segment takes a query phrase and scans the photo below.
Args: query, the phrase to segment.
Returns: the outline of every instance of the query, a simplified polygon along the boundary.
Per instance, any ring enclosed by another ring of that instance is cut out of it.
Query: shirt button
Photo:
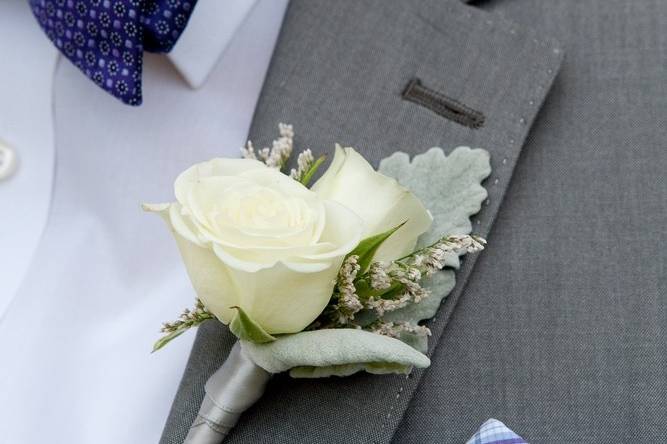
[[[15,173],[17,166],[17,157],[15,152],[12,148],[0,141],[0,181],[6,179],[10,177]]]

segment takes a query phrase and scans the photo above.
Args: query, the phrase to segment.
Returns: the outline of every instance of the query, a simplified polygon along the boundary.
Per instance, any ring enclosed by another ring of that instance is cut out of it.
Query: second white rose
[[[415,195],[393,179],[375,171],[371,165],[353,148],[336,145],[335,156],[329,168],[321,178],[311,187],[321,198],[336,201],[358,214],[364,221],[364,237],[382,233],[405,222],[405,224],[387,239],[374,256],[375,261],[392,261],[413,252],[419,236],[427,231],[432,223],[432,216]]]

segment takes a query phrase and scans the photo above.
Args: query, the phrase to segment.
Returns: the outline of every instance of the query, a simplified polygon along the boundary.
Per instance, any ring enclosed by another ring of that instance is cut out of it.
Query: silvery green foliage
[[[408,373],[412,367],[425,368],[431,363],[426,356],[396,339],[360,330],[350,329],[329,329],[308,331],[281,337],[275,341],[261,344],[242,341],[242,348],[256,364],[273,374],[289,370],[292,377],[309,377],[344,376],[363,370],[376,374],[395,373]]]
[[[478,212],[487,196],[487,190],[480,184],[491,172],[489,153],[482,149],[471,149],[467,147],[458,147],[447,157],[441,148],[433,148],[423,154],[415,156],[411,163],[408,154],[400,152],[395,153],[381,162],[378,170],[385,175],[393,177],[419,197],[435,218],[431,229],[420,238],[419,247],[427,245],[438,240],[442,235],[459,234],[470,234],[473,228],[469,218]],[[455,286],[455,273],[451,270],[444,270],[430,277],[423,285],[432,295],[417,304],[413,304],[386,314],[383,319],[394,322],[406,321],[414,324],[433,317],[444,299]],[[427,348],[427,337],[405,334],[400,338],[424,353]],[[459,268],[459,257],[453,253],[447,262],[448,267]]]
[[[345,376],[363,370],[373,373],[407,373],[414,366],[422,366],[429,359],[422,354],[427,348],[427,338],[409,334],[401,335],[400,341],[360,330],[346,329],[324,329],[283,336],[272,342],[265,344],[244,343],[244,347],[258,364],[268,370],[277,372],[291,369],[290,375],[294,377],[308,377]],[[489,154],[486,150],[458,147],[447,156],[441,148],[433,148],[411,160],[407,154],[398,151],[380,163],[379,172],[395,178],[419,197],[435,218],[431,230],[420,239],[419,246],[426,246],[449,234],[469,234],[472,230],[470,217],[479,211],[488,194],[481,183],[491,172]],[[430,277],[424,284],[433,294],[420,302],[385,314],[385,321],[416,323],[434,317],[439,306],[455,285],[455,276],[453,270],[444,270]],[[459,268],[459,259],[455,253],[447,261],[448,267]],[[359,321],[365,313],[359,313]],[[414,348],[405,348],[406,343]],[[408,353],[410,349],[417,354]]]
[[[422,154],[414,156],[412,163],[406,153],[397,152],[381,161],[378,171],[397,180],[417,196],[430,211],[434,219],[431,229],[420,238],[419,247],[433,243],[444,235],[461,234],[470,234],[473,228],[469,218],[478,212],[488,193],[481,183],[491,172],[489,153],[485,150],[466,147],[457,147],[447,157],[441,148],[433,148]],[[458,267],[458,260],[453,261]]]

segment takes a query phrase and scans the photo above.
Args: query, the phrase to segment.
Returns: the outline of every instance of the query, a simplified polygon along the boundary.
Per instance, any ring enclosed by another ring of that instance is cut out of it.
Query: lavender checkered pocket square
[[[491,418],[485,422],[473,436],[468,440],[466,444],[528,444],[525,440],[511,430],[503,423],[495,419]]]

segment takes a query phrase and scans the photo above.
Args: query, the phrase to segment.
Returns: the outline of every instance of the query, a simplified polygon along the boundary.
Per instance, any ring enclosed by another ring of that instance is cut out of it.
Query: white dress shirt
[[[13,176],[0,182],[0,266],[0,320],[14,296],[25,274],[46,222],[52,187],[54,159],[52,101],[52,80],[58,52],[35,25],[35,21],[26,2],[19,0],[2,0],[0,7],[0,142],[12,149],[19,158],[19,166]]]
[[[4,209],[0,224],[0,352],[0,444],[66,443],[70,444],[157,443],[194,338],[191,331],[155,354],[149,353],[162,321],[175,319],[183,308],[191,306],[195,297],[170,234],[158,217],[140,212],[140,203],[173,200],[173,178],[193,163],[217,156],[237,156],[245,140],[288,0],[200,0],[186,30],[170,56],[146,54],[144,69],[144,104],[137,108],[128,107],[98,88],[65,59],[57,56],[33,20],[25,0],[0,1],[0,57],[12,67],[0,69],[0,138],[15,148],[22,161],[16,176],[0,183],[0,204]]]

